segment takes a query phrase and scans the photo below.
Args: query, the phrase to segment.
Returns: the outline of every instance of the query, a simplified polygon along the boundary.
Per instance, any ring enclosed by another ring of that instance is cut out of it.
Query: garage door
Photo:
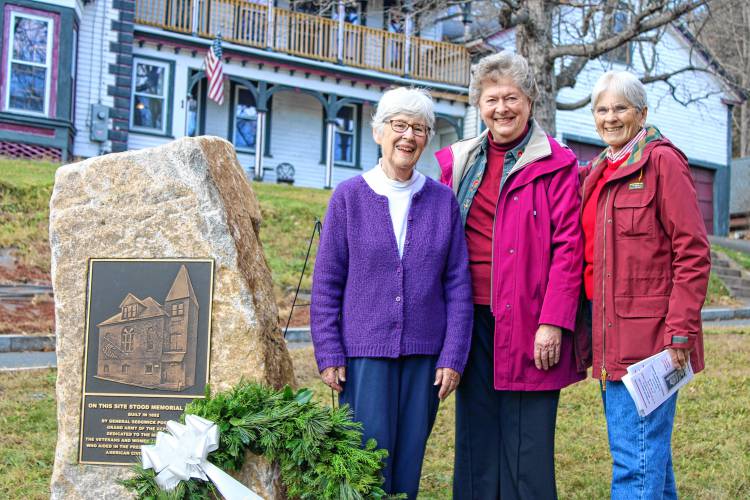
[[[707,169],[691,166],[691,170],[694,179],[700,211],[702,213],[708,234],[713,234],[713,222],[714,218],[713,203],[713,193],[714,171]]]
[[[585,165],[605,149],[603,147],[566,139],[565,143],[575,154],[580,165]]]

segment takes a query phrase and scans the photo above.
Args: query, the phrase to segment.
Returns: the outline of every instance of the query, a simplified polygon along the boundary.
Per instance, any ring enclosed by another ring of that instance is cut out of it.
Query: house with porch
[[[431,152],[462,137],[470,62],[465,46],[443,41],[446,24],[435,17],[400,15],[393,0],[336,3],[322,12],[310,2],[290,3],[286,0],[0,0],[3,39],[0,114],[0,155],[62,160],[154,146],[185,136],[215,135],[232,141],[249,176],[271,182],[285,180],[301,186],[330,187],[375,165],[379,155],[368,124],[380,95],[390,86],[418,86],[428,88],[436,100],[437,133],[418,166],[429,174],[437,174]],[[224,92],[222,105],[208,99],[205,54],[218,35],[222,39]]]

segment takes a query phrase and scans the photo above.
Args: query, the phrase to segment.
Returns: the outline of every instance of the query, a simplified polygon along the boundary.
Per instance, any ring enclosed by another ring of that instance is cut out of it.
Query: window
[[[355,105],[346,105],[341,108],[337,114],[334,142],[334,162],[342,164],[354,165],[355,159],[356,136],[358,131],[357,108]]]
[[[121,349],[125,352],[132,352],[133,348],[134,328],[130,327],[123,328],[121,335]]]
[[[184,304],[182,303],[176,303],[171,305],[171,315],[174,316],[180,316],[184,314]]]
[[[11,11],[8,38],[7,68],[3,71],[7,76],[6,84],[5,109],[43,115],[49,115],[53,56],[54,20],[50,18],[15,11]]]
[[[105,364],[103,368],[104,373],[107,374],[109,373],[109,365]]]
[[[235,87],[234,112],[234,126],[233,142],[236,149],[254,150],[256,141],[257,115],[256,103],[252,94],[246,89],[239,86]]]
[[[122,308],[122,318],[124,319],[135,318],[137,315],[137,305],[135,304],[130,304],[132,305],[127,305]]]
[[[602,55],[602,59],[609,62],[630,65],[631,61],[631,44],[628,42]],[[626,29],[629,20],[627,12],[622,10],[619,10],[614,13],[612,20],[612,33],[620,33]]]
[[[133,76],[131,123],[131,127],[136,130],[167,134],[168,111],[167,107],[168,91],[170,84],[170,66],[166,63],[155,61],[134,59]]]
[[[154,328],[150,326],[147,330],[146,337],[146,350],[149,351],[153,351],[154,347]]]
[[[123,374],[127,374],[129,370],[129,365],[127,364],[123,364],[121,367],[121,371]]]
[[[152,374],[153,372],[153,365],[149,363],[145,365],[145,374]]]
[[[182,349],[182,336],[180,332],[171,332],[170,337],[170,351],[176,351]]]

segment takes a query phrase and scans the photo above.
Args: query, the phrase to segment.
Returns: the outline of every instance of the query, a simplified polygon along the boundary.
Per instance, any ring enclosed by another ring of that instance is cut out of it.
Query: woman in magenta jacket
[[[600,380],[613,466],[611,494],[612,499],[649,498],[677,498],[671,455],[671,437],[676,405],[676,394],[647,416],[640,417],[621,379],[628,366],[667,349],[676,368],[684,367],[690,360],[695,373],[704,368],[700,310],[705,298],[710,270],[710,248],[686,156],[654,127],[646,124],[647,111],[645,86],[629,72],[607,72],[597,81],[592,93],[592,110],[597,131],[608,146],[582,173],[584,177],[582,223],[585,235],[585,261],[584,278],[586,293],[593,306],[593,375]]]
[[[456,452],[453,489],[454,499],[556,499],[554,468],[554,430],[560,389],[584,378],[586,343],[573,339],[581,285],[583,245],[579,219],[580,205],[578,167],[575,155],[546,134],[532,116],[533,103],[538,90],[525,58],[506,51],[483,58],[472,71],[470,98],[488,129],[477,138],[459,142],[436,153],[443,173],[442,181],[452,186],[458,198],[468,246],[474,305],[474,323],[470,355],[457,395],[456,424]]]

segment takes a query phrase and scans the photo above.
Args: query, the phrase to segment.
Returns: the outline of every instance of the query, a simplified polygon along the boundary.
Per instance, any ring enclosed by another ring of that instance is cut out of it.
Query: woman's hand
[[[460,381],[461,375],[451,368],[436,368],[436,375],[434,385],[436,386],[440,385],[440,388],[438,396],[440,400],[446,399],[457,387]]]
[[[560,328],[555,326],[543,324],[538,327],[535,337],[534,348],[534,357],[536,368],[539,369],[548,370],[558,363],[560,358],[560,352],[562,332]]]
[[[321,373],[321,377],[324,383],[339,393],[343,391],[343,387],[341,384],[346,381],[346,366],[340,366],[338,367],[329,367],[324,369]]]
[[[674,367],[682,369],[686,369],[689,358],[690,352],[688,349],[668,348],[669,353]]]

